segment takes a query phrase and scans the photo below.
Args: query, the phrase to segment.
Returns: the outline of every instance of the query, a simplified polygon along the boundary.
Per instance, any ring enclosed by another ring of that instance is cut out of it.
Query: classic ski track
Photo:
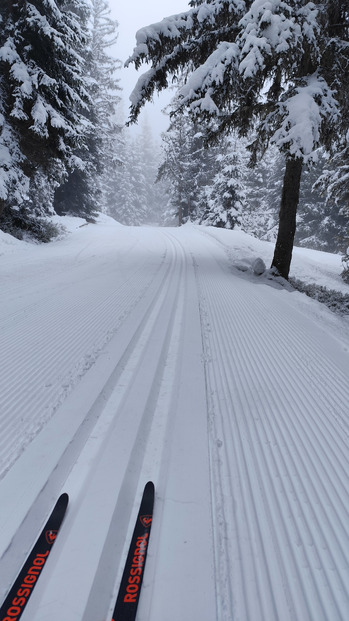
[[[0,418],[0,451],[2,463],[11,464],[52,415],[57,407],[63,402],[77,383],[93,364],[103,348],[117,331],[145,294],[153,279],[161,272],[162,264],[145,277],[144,266],[138,266],[130,276],[110,293],[105,294],[112,286],[112,281],[108,287],[102,278],[102,283],[94,282],[93,298],[90,293],[77,297],[73,306],[65,306],[63,299],[61,307],[57,309],[53,300],[47,298],[47,303],[32,311],[37,320],[32,322],[35,328],[27,331],[25,321],[16,334],[13,330],[4,332],[0,344],[3,362],[0,367],[1,389],[2,398]],[[34,347],[39,349],[34,363],[28,368],[27,359]],[[21,448],[18,447],[18,435],[26,439]],[[56,347],[52,356],[53,343],[60,343]]]
[[[173,447],[173,432],[176,421],[176,412],[173,407],[173,394],[176,389],[174,385],[173,370],[176,365],[180,356],[183,318],[187,285],[188,262],[181,244],[170,234],[166,231],[165,236],[175,251],[179,265],[178,283],[172,313],[172,317],[166,353],[166,360],[163,365],[161,381],[156,400],[153,404],[153,414],[152,423],[144,453],[142,467],[142,472],[135,495],[135,499],[139,499],[142,494],[144,482],[151,479],[155,484],[156,495],[155,524],[153,518],[152,535],[150,545],[151,552],[148,558],[138,611],[137,618],[150,619],[152,598],[155,591],[156,573],[158,569],[157,562],[160,541],[159,530],[163,521],[164,498],[166,493],[170,458]],[[115,604],[122,575],[128,551],[128,546],[134,527],[134,523],[139,507],[136,501],[130,518],[116,577],[114,591],[110,602],[109,615],[105,618],[110,619]]]
[[[48,604],[54,596],[56,579],[64,582],[64,601],[58,602],[50,616],[50,620],[65,618],[87,621],[98,618],[106,618],[113,603],[111,597],[116,577],[121,575],[127,543],[126,536],[128,529],[132,528],[132,512],[136,511],[138,498],[144,484],[143,466],[156,411],[160,392],[175,323],[180,320],[177,310],[177,300],[181,286],[184,259],[178,260],[178,246],[167,236],[168,252],[170,256],[167,274],[159,293],[155,296],[152,310],[144,322],[136,345],[126,360],[115,385],[115,390],[110,393],[98,421],[63,488],[76,500],[66,520],[65,529],[61,535],[61,547],[58,561],[52,572],[46,571],[26,611],[27,617],[36,621],[47,619]],[[89,522],[89,505],[99,503],[103,507],[98,524],[98,532],[89,548],[85,546],[85,534],[94,527]],[[90,571],[85,571],[83,583],[73,584],[69,572],[72,545],[75,551],[74,564],[90,567]],[[106,470],[115,472],[115,486],[112,495],[102,486]],[[135,418],[134,427],[130,429],[128,418],[131,414]],[[72,607],[67,606],[66,601],[74,603]]]
[[[15,385],[6,362],[1,370],[17,395],[6,397],[6,416],[0,419],[0,447],[24,430],[36,437],[0,483],[0,496],[6,498],[10,516],[0,515],[0,533],[6,531],[9,539],[0,540],[0,561],[7,574],[0,582],[0,599],[10,585],[62,487],[72,499],[58,541],[23,616],[23,621],[108,621],[111,616],[144,484],[153,479],[156,489],[154,523],[137,619],[228,621],[345,621],[348,603],[344,578],[348,563],[347,450],[349,389],[346,376],[315,340],[290,312],[280,292],[268,293],[230,272],[222,244],[211,235],[187,236],[185,229],[158,232],[163,243],[149,260],[149,276],[135,260],[126,280],[111,292],[110,281],[92,279],[94,303],[89,295],[77,297],[63,318],[55,307],[49,296],[42,295],[42,310],[34,304],[17,312],[19,323],[28,311],[40,326],[9,340],[5,360],[18,345],[18,354],[28,351],[43,334],[48,336],[32,369],[25,373],[25,359],[15,358],[19,383]],[[24,505],[12,495],[13,487],[27,475],[22,471],[42,434],[53,432],[65,421],[69,424],[51,461],[23,491]],[[62,370],[62,380],[45,393],[35,374],[53,374],[57,364]],[[67,331],[54,363],[48,349],[67,322]],[[28,385],[30,404],[26,420],[19,419],[26,397],[19,384]],[[54,401],[56,410],[42,418],[38,411]],[[78,414],[78,422],[69,421],[69,410]],[[6,457],[16,459],[15,442]],[[11,330],[13,314],[2,321]],[[76,567],[84,567],[81,578],[76,575]],[[13,421],[6,425],[7,414],[12,411]],[[79,264],[84,248],[75,257]],[[7,347],[5,336],[0,345]]]
[[[157,495],[152,537],[139,610],[139,621],[147,621],[151,619],[182,620],[197,619],[212,621],[216,618],[215,603],[214,559],[212,544],[212,522],[210,510],[210,485],[209,454],[207,440],[208,425],[204,367],[198,291],[192,254],[175,229],[166,232],[176,245],[184,264],[183,280],[176,303],[178,319],[175,324],[169,356],[173,363],[164,374],[164,389],[158,402],[154,420],[154,442],[149,442],[142,470],[156,483]],[[162,441],[159,432],[159,426],[162,430]]]
[[[17,504],[18,499],[11,491],[17,484],[17,476],[23,478],[21,457],[3,481],[0,481],[0,491],[6,494],[11,521],[5,513],[0,514],[0,529],[7,532],[11,544],[5,542],[5,547],[0,544],[0,558],[3,567],[7,566],[6,583],[4,579],[0,585],[0,599],[6,591],[14,577],[18,568],[37,533],[33,528],[38,519],[44,520],[43,515],[52,500],[52,492],[59,492],[69,471],[82,450],[102,412],[106,402],[112,393],[143,333],[157,300],[157,296],[167,279],[172,266],[172,261],[168,261],[165,254],[153,278],[151,286],[148,285],[146,291],[142,288],[142,295],[138,294],[137,301],[124,315],[123,322],[116,332],[116,343],[112,346],[113,340],[106,346],[112,347],[111,364],[104,366],[108,374],[99,388],[101,393],[92,395],[91,406],[87,411],[82,413],[81,422],[64,428],[63,442],[54,455],[53,459],[43,470],[37,482],[29,481],[24,483],[28,506],[27,511],[19,511]],[[67,412],[81,406],[79,394],[80,383],[72,394],[73,401],[71,406],[67,398]],[[51,442],[58,443],[55,437],[56,421],[52,419],[52,433]],[[21,555],[12,553],[14,548],[21,551]],[[33,453],[39,451],[33,442]],[[31,451],[23,453],[25,460]],[[40,434],[34,439],[40,443]],[[86,386],[81,386],[82,391],[86,390]],[[85,376],[88,383],[89,372]],[[56,415],[62,416],[60,410]]]
[[[346,567],[348,508],[345,504],[347,476],[347,446],[341,434],[345,427],[344,414],[348,410],[349,392],[346,379],[341,370],[328,362],[312,339],[300,333],[296,320],[279,316],[278,310],[265,305],[262,292],[239,279],[234,280],[228,269],[217,263],[217,271],[200,272],[200,263],[197,271],[202,297],[202,322],[207,357],[207,375],[211,428],[211,458],[215,515],[217,583],[224,586],[218,594],[218,619],[285,619],[285,610],[289,610],[289,620],[344,620],[347,610],[346,587],[343,576]],[[279,345],[273,348],[273,359],[269,356],[271,338]],[[230,499],[224,492],[228,483],[230,487]],[[267,402],[271,405],[268,411],[260,405]],[[242,320],[239,326],[234,320],[235,315]],[[267,319],[265,329],[260,317]],[[273,390],[278,385],[278,396]]]
[[[163,457],[164,447],[161,442],[159,428],[162,428],[163,442],[167,441],[173,422],[170,409],[167,408],[170,382],[171,364],[180,334],[180,325],[182,316],[184,292],[183,281],[185,266],[184,254],[179,246],[169,234],[162,233],[166,239],[172,259],[171,268],[167,277],[168,282],[157,302],[157,306],[161,303],[153,329],[149,334],[148,344],[157,339],[157,332],[163,321],[164,332],[161,350],[156,363],[156,371],[149,387],[149,398],[143,406],[144,410],[136,438],[124,477],[120,477],[120,488],[119,495],[111,521],[109,532],[104,544],[100,563],[93,582],[84,614],[83,621],[94,621],[98,617],[109,619],[115,604],[133,530],[145,482],[149,480],[153,480],[157,491],[161,479],[166,471]],[[125,399],[118,408],[121,413],[124,409],[129,393],[137,392],[137,387],[131,377],[126,381]],[[141,617],[143,605],[143,593],[147,586],[146,579],[143,585],[137,618]],[[144,366],[143,357],[150,357],[145,348],[138,369],[142,371]],[[133,407],[142,407],[142,399],[139,393]],[[105,616],[105,610],[109,597],[110,604]],[[149,573],[149,559],[144,577]],[[151,547],[156,539],[156,533],[151,540]],[[109,574],[109,579],[105,580],[106,570]],[[110,566],[114,568],[114,572],[109,571]],[[146,433],[142,431],[145,427]]]

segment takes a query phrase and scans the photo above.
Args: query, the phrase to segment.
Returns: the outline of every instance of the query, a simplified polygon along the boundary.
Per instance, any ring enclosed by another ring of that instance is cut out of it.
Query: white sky
[[[160,21],[165,17],[188,10],[188,0],[122,0],[108,0],[112,17],[119,21],[119,36],[115,54],[124,63],[132,53],[135,43],[135,35],[137,30],[152,23]],[[168,123],[167,117],[160,112],[168,103],[173,95],[165,93],[159,96],[155,94],[154,99],[154,104],[147,104],[145,108],[147,117],[155,132],[159,133],[166,130]],[[138,76],[146,70],[146,66],[142,67],[137,73],[132,66],[127,69],[122,69],[119,75],[123,91],[122,96],[125,107],[125,115],[127,115],[129,106],[129,96],[136,83]]]

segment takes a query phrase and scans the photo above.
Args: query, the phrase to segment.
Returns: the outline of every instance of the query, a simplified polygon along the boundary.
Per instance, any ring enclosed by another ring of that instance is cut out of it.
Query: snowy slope
[[[348,612],[348,504],[349,323],[317,302],[243,271],[258,255],[269,263],[273,247],[238,232],[188,226],[177,229],[127,228],[103,217],[98,225],[79,226],[82,222],[69,220],[70,235],[45,247],[26,244],[0,234],[0,277],[2,293],[0,313],[1,400],[0,421],[0,601],[4,597],[60,491],[68,491],[71,500],[64,525],[22,619],[26,621],[86,621],[110,619],[144,482],[152,478],[157,488],[155,514],[138,620],[268,621],[345,620]],[[295,276],[349,292],[349,287],[340,281],[340,257],[296,249],[293,269]]]

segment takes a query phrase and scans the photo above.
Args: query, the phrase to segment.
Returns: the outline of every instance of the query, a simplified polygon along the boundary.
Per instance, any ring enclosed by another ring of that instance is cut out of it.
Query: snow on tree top
[[[250,9],[238,23],[242,30],[240,39],[241,53],[240,71],[244,78],[252,77],[265,66],[265,57],[275,54],[290,53],[291,49],[301,44],[301,38],[305,35],[308,40],[315,41],[315,32],[319,27],[316,21],[317,11],[315,5],[311,2],[301,9],[292,7],[281,0],[255,0]]]

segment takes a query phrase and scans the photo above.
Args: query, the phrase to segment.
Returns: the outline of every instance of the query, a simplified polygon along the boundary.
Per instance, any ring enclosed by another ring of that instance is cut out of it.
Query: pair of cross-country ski
[[[152,521],[155,491],[153,482],[148,482],[145,486],[128,554],[113,614],[112,621],[135,621],[143,577]],[[37,540],[18,575],[0,609],[0,621],[18,621],[21,616],[44,567],[64,518],[69,499],[68,494],[63,493],[59,498]]]

